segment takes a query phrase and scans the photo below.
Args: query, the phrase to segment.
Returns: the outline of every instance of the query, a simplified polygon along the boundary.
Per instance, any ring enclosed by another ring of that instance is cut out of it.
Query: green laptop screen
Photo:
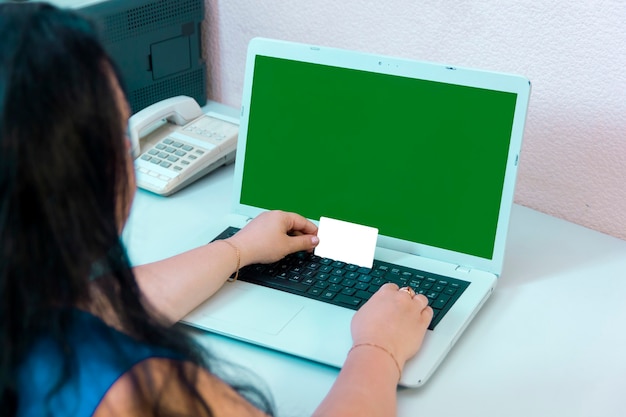
[[[257,56],[255,62],[240,203],[263,208],[294,211],[314,220],[324,216],[379,228],[380,234],[488,259],[492,258],[516,98],[516,94],[262,56]]]

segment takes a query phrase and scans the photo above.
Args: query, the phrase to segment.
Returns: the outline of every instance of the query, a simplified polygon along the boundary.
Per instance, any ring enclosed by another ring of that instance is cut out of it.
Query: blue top
[[[70,370],[69,378],[51,397],[47,397],[61,376],[65,356],[60,346],[47,335],[42,335],[30,349],[25,360],[17,370],[17,387],[19,395],[19,404],[17,417],[39,417],[43,416],[66,417],[83,417],[92,416],[107,391],[119,378],[136,364],[148,358],[160,357],[180,359],[180,355],[169,350],[142,343],[108,326],[100,319],[88,313],[72,309],[72,322],[65,342],[75,351],[75,365]]]

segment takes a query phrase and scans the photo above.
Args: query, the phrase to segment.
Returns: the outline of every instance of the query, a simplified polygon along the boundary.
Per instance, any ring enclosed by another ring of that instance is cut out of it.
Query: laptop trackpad
[[[222,289],[207,302],[192,314],[202,316],[202,321],[208,321],[222,323],[230,328],[239,327],[276,335],[303,309],[304,305],[291,295],[274,290],[262,288],[247,289],[231,287]]]

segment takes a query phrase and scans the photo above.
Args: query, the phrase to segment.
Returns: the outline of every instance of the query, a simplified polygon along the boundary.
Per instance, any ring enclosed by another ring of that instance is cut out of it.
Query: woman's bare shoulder
[[[149,358],[137,364],[130,370],[121,376],[110,388],[94,413],[94,417],[153,417],[155,405],[167,411],[166,415],[178,415],[227,417],[231,416],[260,417],[266,415],[256,408],[226,383],[206,370],[192,363],[165,358]],[[210,409],[211,414],[207,413],[203,403],[194,396],[191,389],[181,381],[183,374],[190,380],[195,382],[195,387],[200,397]]]

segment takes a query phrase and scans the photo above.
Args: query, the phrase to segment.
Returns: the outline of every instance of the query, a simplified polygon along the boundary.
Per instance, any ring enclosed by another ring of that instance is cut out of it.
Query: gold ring
[[[410,296],[412,298],[416,295],[415,291],[410,287],[406,286],[399,289],[399,291],[402,291],[407,292]]]

